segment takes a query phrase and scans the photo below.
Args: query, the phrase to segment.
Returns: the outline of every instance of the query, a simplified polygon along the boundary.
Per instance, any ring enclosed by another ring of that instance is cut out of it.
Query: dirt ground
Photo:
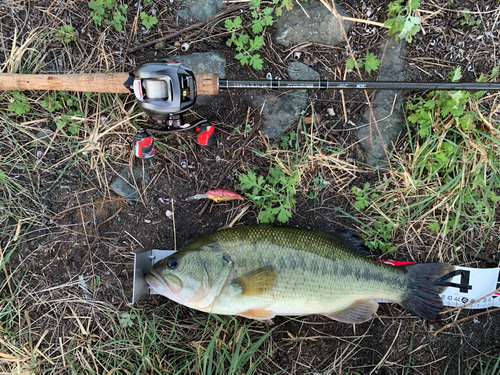
[[[63,312],[40,300],[82,295],[78,277],[83,274],[92,290],[92,299],[113,306],[118,311],[128,311],[133,281],[133,249],[140,248],[178,249],[199,237],[227,226],[249,202],[211,203],[201,215],[205,200],[186,201],[187,197],[204,192],[217,186],[238,191],[237,173],[250,168],[266,171],[271,162],[254,153],[278,146],[269,143],[256,132],[250,136],[235,128],[260,127],[259,108],[252,107],[250,100],[258,91],[225,91],[213,97],[209,105],[197,106],[183,116],[187,122],[205,116],[217,126],[216,145],[203,149],[195,143],[195,133],[187,132],[157,138],[158,152],[152,160],[142,161],[131,157],[131,141],[135,126],[152,121],[144,117],[131,118],[139,112],[131,95],[96,97],[89,104],[89,130],[95,123],[130,118],[108,136],[99,139],[97,148],[68,161],[73,145],[65,142],[46,148],[33,143],[33,137],[21,132],[11,136],[20,144],[31,143],[22,156],[33,164],[43,151],[41,162],[28,173],[20,164],[9,169],[9,175],[17,175],[19,183],[36,192],[36,198],[26,204],[38,215],[36,220],[20,222],[11,217],[2,217],[1,248],[8,251],[17,227],[23,236],[14,248],[5,273],[14,275],[9,287],[23,283],[22,298],[32,293],[39,298],[15,324],[20,339],[28,333],[22,328],[31,325],[42,347],[52,348],[59,344],[56,338],[69,336],[73,328]],[[354,326],[335,322],[319,315],[290,319],[279,317],[275,319],[276,328],[268,344],[275,352],[258,368],[257,373],[312,374],[441,374],[480,373],[480,365],[500,352],[500,313],[496,311],[452,325],[437,336],[432,335],[441,327],[479,312],[463,310],[444,314],[441,322],[429,323],[412,315],[397,305],[382,304],[375,320]],[[86,1],[54,2],[50,1],[6,2],[0,3],[2,63],[7,61],[15,35],[19,46],[36,28],[47,31],[70,23],[78,32],[76,41],[66,44],[56,41],[46,42],[44,59],[37,73],[107,71],[128,71],[138,64],[159,57],[170,57],[180,53],[171,39],[163,51],[150,47],[130,53],[126,48],[142,44],[195,23],[177,19],[174,11],[181,4],[164,0],[156,2],[160,22],[151,33],[132,32],[136,8],[130,3],[124,33],[118,33],[111,27],[94,25]],[[408,47],[407,65],[408,79],[412,81],[442,81],[455,66],[462,66],[463,81],[472,81],[498,64],[498,0],[475,2],[421,1],[423,29]],[[339,119],[328,119],[327,108],[333,108],[336,115],[345,113],[339,92],[310,92],[311,111],[322,115],[317,136],[345,149],[340,159],[357,167],[357,171],[325,170],[331,183],[313,200],[299,194],[289,225],[317,229],[357,229],[356,222],[341,212],[348,212],[356,217],[351,187],[378,180],[378,174],[363,167],[364,153],[349,125],[341,122],[338,126],[343,132],[331,132],[328,125]],[[481,253],[486,258],[494,260],[499,252],[498,227],[485,239],[473,235],[461,237],[459,244],[447,241],[424,229],[418,237],[397,233],[393,241],[399,251],[390,255],[374,254],[386,259],[440,261],[480,268],[493,267],[494,263],[454,251],[459,246]],[[242,68],[234,58],[235,52],[225,45],[224,22],[191,30],[182,38],[191,42],[190,52],[215,51],[227,59],[227,78],[264,78],[268,71],[285,79],[290,49],[273,44],[267,31],[263,71]],[[109,190],[108,184],[119,169],[127,164],[142,167],[152,176],[150,184],[141,187],[141,198],[134,204],[127,203]],[[306,47],[302,62],[311,66],[327,79],[341,79],[336,67],[343,67],[348,56],[344,45],[333,47],[313,45]],[[376,51],[385,40],[379,28],[356,22],[350,32],[350,44],[354,51]],[[339,1],[355,18],[385,22],[387,1]],[[42,93],[30,93],[32,113],[16,117],[17,124],[26,124],[28,133],[47,126],[57,130],[52,118],[28,125],[39,108]],[[357,123],[367,107],[363,93],[349,91],[344,99],[350,121]],[[166,298],[150,295],[134,307],[159,314]],[[463,8],[469,8],[483,22],[475,27],[460,24]],[[257,223],[258,209],[251,205],[236,225],[245,225]],[[100,321],[85,320],[87,330],[99,336]],[[179,312],[184,320],[203,315],[182,307]],[[320,169],[312,167],[304,173],[304,180],[312,179]],[[50,368],[49,361],[42,368],[51,373],[63,373],[70,370]],[[7,152],[9,136],[5,132],[1,147]],[[255,326],[264,331],[270,328],[256,322]],[[40,339],[47,326],[51,331]],[[168,303],[167,310],[175,308],[174,303]],[[238,8],[228,16],[240,14]],[[365,79],[377,79],[373,73]],[[167,218],[167,209],[175,214]],[[243,144],[245,148],[235,159]]]

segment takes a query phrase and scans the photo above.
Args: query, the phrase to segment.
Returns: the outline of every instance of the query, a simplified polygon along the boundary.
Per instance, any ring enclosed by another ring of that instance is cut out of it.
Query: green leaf
[[[388,17],[391,17],[395,15],[400,13],[402,10],[401,2],[402,4],[403,0],[402,0],[395,0],[397,1],[390,2],[388,5]]]
[[[273,12],[273,8],[271,7],[267,7],[263,9],[262,14],[265,16],[271,16]]]
[[[378,68],[380,64],[380,60],[376,57],[376,55],[372,53],[368,53],[365,60],[364,67],[367,72],[368,73],[369,73],[373,70],[379,69]]]
[[[242,47],[249,42],[249,35],[245,33],[242,32],[239,36],[238,38],[238,42]]]
[[[0,180],[4,180],[8,177],[7,176],[5,172],[0,170]]]
[[[256,185],[260,185],[262,184],[257,184],[256,175],[251,169],[249,169],[246,174],[240,174],[238,177],[242,187],[242,189],[250,189],[254,187]]]
[[[227,19],[225,22],[225,26],[228,31],[230,31],[235,30],[240,28],[242,24],[242,21],[240,16],[238,16],[233,20]]]
[[[272,223],[275,221],[275,217],[272,213],[271,207],[266,209],[264,209],[259,212],[259,222],[262,223]]]
[[[260,57],[260,54],[256,54],[251,57],[249,65],[251,65],[254,69],[258,70],[262,70],[263,66],[263,61]]]
[[[353,70],[355,66],[355,61],[353,57],[351,56],[348,60],[347,58],[346,65],[348,69]]]
[[[158,23],[158,21],[157,17],[153,16],[149,16],[146,12],[141,12],[140,15],[142,25],[148,29],[149,29],[153,26]]]
[[[254,10],[258,8],[259,8],[261,0],[250,0],[249,2],[249,6],[250,10]]]
[[[79,128],[77,124],[71,124],[68,128],[69,132],[74,135],[78,133],[79,132]]]
[[[249,62],[249,56],[247,55],[243,55],[243,56],[240,60],[241,64],[243,65],[247,65]]]
[[[128,313],[122,313],[120,317],[120,325],[125,328],[134,326],[133,325],[133,321],[136,317],[135,315]]]
[[[279,207],[279,212],[278,217],[277,217],[279,222],[284,223],[288,222],[292,215],[292,213],[288,210],[282,206],[283,207]]]
[[[420,5],[420,0],[411,0],[410,2],[410,6],[412,10],[416,10]]]
[[[429,224],[428,227],[431,231],[438,232],[439,232],[441,228],[440,224],[436,222],[433,222]]]
[[[272,16],[270,15],[265,15],[262,19],[262,20],[266,26],[272,26],[274,22],[274,20]]]
[[[490,191],[488,195],[488,198],[494,203],[496,203],[500,201],[500,196],[498,196],[492,191]]]
[[[461,71],[461,67],[459,66],[454,69],[452,69],[450,73],[448,78],[449,78],[451,82],[458,82],[462,77]]]
[[[226,19],[224,25],[227,30],[230,31],[234,29],[234,24],[232,20],[230,19]]]
[[[262,32],[263,30],[264,23],[259,19],[254,19],[252,25],[252,31],[254,34],[258,34]]]
[[[369,205],[369,201],[365,199],[356,199],[354,206],[356,209],[361,211]]]
[[[263,46],[264,42],[263,36],[256,36],[253,40],[251,39],[249,40],[250,46],[249,53],[253,52],[259,49]]]
[[[497,77],[499,70],[499,66],[495,66],[492,70],[491,76],[490,77],[491,79],[495,78],[496,75]]]
[[[9,110],[14,112],[19,115],[20,114],[24,114],[29,112],[30,108],[29,106],[23,103],[19,102],[13,102],[15,103],[11,103],[8,107]]]

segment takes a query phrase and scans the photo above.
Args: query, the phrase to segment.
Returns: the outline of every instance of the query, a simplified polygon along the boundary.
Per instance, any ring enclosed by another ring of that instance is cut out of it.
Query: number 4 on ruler
[[[471,285],[469,285],[470,277],[470,271],[464,270],[456,270],[449,273],[434,281],[433,286],[442,286],[459,288],[461,293],[468,293],[468,289],[469,290],[473,289]],[[462,276],[460,277],[460,283],[454,283],[447,281],[458,275]]]

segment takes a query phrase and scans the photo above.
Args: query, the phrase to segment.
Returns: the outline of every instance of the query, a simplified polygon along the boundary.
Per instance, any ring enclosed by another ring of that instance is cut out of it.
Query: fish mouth
[[[146,275],[145,279],[148,284],[155,290],[159,293],[168,297],[178,294],[182,289],[183,285],[181,280],[176,276],[171,274],[165,275],[161,275],[153,270],[149,270],[151,271]]]

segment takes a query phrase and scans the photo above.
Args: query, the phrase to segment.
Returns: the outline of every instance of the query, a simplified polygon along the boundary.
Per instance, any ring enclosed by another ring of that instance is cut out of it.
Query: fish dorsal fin
[[[266,266],[251,271],[233,280],[231,283],[238,285],[241,290],[241,295],[245,295],[249,296],[254,295],[259,295],[269,291],[272,289],[276,280],[277,276],[276,272],[273,266]]]
[[[360,301],[355,303],[346,309],[341,311],[330,314],[325,314],[328,318],[345,323],[349,323],[356,324],[365,322],[372,319],[378,308],[378,303],[371,301]]]
[[[352,251],[360,255],[367,256],[371,255],[370,251],[364,244],[364,242],[357,232],[350,230],[338,230],[340,231],[332,230],[318,230],[317,232],[323,235],[334,239],[341,243]]]

